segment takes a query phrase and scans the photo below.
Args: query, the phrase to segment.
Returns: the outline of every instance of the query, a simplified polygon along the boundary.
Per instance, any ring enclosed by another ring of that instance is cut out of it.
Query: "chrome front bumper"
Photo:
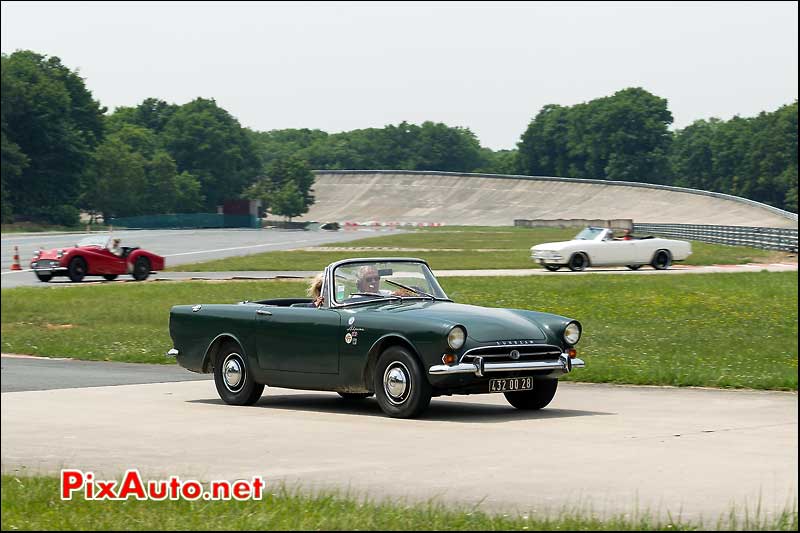
[[[483,377],[485,373],[500,372],[509,372],[553,370],[569,373],[575,368],[585,368],[585,362],[577,358],[571,359],[568,354],[562,353],[557,361],[529,361],[494,363],[485,361],[483,357],[476,357],[471,363],[460,363],[456,365],[436,365],[429,368],[429,374],[433,375],[474,374],[479,377]]]
[[[32,267],[31,270],[35,272],[67,272],[69,268],[65,267],[40,267],[36,266],[38,267]]]

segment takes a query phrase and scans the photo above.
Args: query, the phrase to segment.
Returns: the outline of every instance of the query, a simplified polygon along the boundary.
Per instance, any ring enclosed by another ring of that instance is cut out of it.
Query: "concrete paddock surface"
[[[126,468],[137,468],[151,479],[175,474],[203,480],[248,478],[259,473],[270,483],[282,481],[308,489],[337,488],[378,499],[436,500],[446,503],[476,504],[488,511],[544,512],[589,507],[599,514],[648,510],[712,523],[736,504],[738,512],[759,505],[767,516],[797,502],[797,395],[793,393],[622,386],[562,383],[552,405],[538,412],[516,411],[499,395],[435,398],[421,419],[395,420],[382,415],[374,397],[360,402],[344,402],[336,394],[268,388],[254,407],[234,407],[223,404],[209,380],[20,392],[2,393],[2,468],[4,473],[57,473],[60,468],[80,468],[116,480]]]

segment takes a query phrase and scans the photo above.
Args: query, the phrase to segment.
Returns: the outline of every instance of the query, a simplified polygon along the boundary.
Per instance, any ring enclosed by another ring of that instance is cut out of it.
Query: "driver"
[[[111,253],[117,256],[121,256],[123,252],[123,251],[120,245],[122,239],[118,238],[114,238],[111,243],[109,250]]]
[[[408,296],[413,296],[413,292],[400,288],[393,290],[380,289],[380,274],[376,267],[372,265],[365,265],[360,268],[358,272],[357,285],[357,292],[364,293],[371,293],[383,295]]]
[[[357,291],[360,292],[379,293],[380,277],[379,273],[376,267],[372,265],[364,265],[358,270],[357,287]]]

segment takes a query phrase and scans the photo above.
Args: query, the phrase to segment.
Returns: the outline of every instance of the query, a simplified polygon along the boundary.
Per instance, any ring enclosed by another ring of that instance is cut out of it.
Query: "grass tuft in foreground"
[[[554,513],[534,512],[517,515],[488,513],[478,509],[432,502],[415,504],[377,502],[338,492],[326,492],[310,495],[278,486],[262,501],[228,502],[146,501],[107,502],[78,500],[60,501],[58,479],[53,477],[19,477],[2,475],[2,530],[336,530],[596,530],[619,531],[654,530],[767,530],[798,531],[797,507],[773,517],[764,516],[761,512],[743,513],[735,511],[712,522],[692,521],[669,515],[660,518],[649,512],[634,512],[621,515],[599,516],[587,510],[563,510]]]

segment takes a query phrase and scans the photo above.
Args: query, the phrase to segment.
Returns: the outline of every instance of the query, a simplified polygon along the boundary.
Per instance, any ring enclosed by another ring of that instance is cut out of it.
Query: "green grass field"
[[[579,346],[579,356],[585,359],[588,367],[569,375],[568,379],[595,382],[797,390],[798,332],[798,273],[763,273],[687,274],[676,276],[610,276],[491,278],[442,278],[443,288],[456,302],[489,306],[540,310],[574,317],[584,324],[584,337]],[[163,354],[172,346],[168,333],[168,311],[175,304],[216,303],[304,295],[305,283],[289,281],[265,281],[257,282],[181,282],[107,285],[86,287],[19,288],[2,291],[2,352],[116,361],[169,363]]]
[[[341,259],[366,256],[419,257],[427,260],[433,269],[521,269],[539,267],[530,258],[530,246],[542,243],[569,240],[577,233],[576,229],[497,227],[442,227],[417,230],[401,234],[376,236],[344,243],[328,244],[326,248],[342,248],[342,252],[307,250],[270,252],[170,267],[174,271],[241,271],[264,270],[320,270],[332,262]],[[769,262],[786,255],[753,248],[724,246],[692,241],[693,253],[684,264],[695,265],[728,264],[741,264],[751,262]],[[394,251],[390,250],[348,251],[353,247],[369,247],[418,248],[426,251]]]
[[[524,514],[496,514],[461,505],[446,505],[434,502],[413,504],[398,502],[376,502],[337,492],[307,494],[275,486],[263,500],[239,502],[137,501],[133,499],[123,502],[86,501],[82,499],[60,501],[58,479],[54,477],[18,477],[2,475],[2,530],[243,530],[477,530],[567,530],[635,531],[640,530],[769,530],[796,531],[798,526],[797,509],[789,509],[777,516],[767,518],[756,510],[749,513],[735,513],[703,522],[685,520],[676,515],[657,517],[645,511],[634,511],[620,515],[601,516],[588,510],[569,509],[552,512],[534,511]]]

